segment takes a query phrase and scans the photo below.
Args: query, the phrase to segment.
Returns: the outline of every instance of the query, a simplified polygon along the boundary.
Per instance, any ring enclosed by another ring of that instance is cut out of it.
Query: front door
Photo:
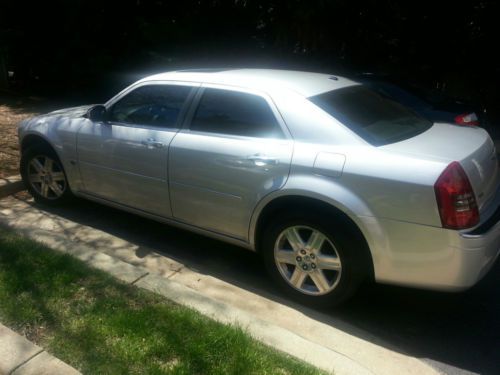
[[[179,127],[180,118],[193,87],[175,84],[150,84],[134,88],[110,105],[108,109],[108,121],[94,123],[88,120],[78,132],[77,146],[79,167],[86,193],[154,214],[167,217],[171,216],[167,180],[168,148]]]
[[[247,240],[250,219],[256,205],[264,196],[282,187],[288,178],[293,146],[292,142],[270,101],[266,97],[251,93],[212,87],[203,89],[199,102],[188,127],[177,134],[171,144],[169,166],[170,191],[173,216],[178,220],[203,228],[241,239]]]

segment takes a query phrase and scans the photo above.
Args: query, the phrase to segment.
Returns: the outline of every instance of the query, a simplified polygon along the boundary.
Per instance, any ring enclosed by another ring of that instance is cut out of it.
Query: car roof
[[[227,85],[270,92],[278,90],[290,90],[306,97],[317,95],[329,91],[357,84],[353,81],[336,75],[319,73],[287,70],[265,69],[193,69],[189,70],[181,70],[157,74],[145,78],[139,82],[161,80],[165,80]]]

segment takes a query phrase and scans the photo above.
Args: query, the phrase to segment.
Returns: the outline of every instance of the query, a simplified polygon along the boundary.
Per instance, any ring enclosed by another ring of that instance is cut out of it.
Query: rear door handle
[[[259,166],[270,165],[276,165],[279,163],[279,159],[275,157],[265,155],[257,154],[256,155],[252,155],[248,157],[247,156],[247,160],[252,161],[255,165]]]
[[[162,148],[164,145],[164,143],[157,141],[153,138],[149,138],[146,140],[141,142],[141,143],[149,148]]]

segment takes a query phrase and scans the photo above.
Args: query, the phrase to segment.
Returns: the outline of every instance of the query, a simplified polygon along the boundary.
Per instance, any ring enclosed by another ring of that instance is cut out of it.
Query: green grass
[[[302,374],[317,374],[317,370],[295,359],[267,347],[252,339],[240,328],[218,323],[192,310],[175,304],[162,297],[135,287],[123,284],[104,273],[90,268],[80,261],[70,256],[56,252],[0,227],[0,322],[23,334],[59,358],[87,374]]]

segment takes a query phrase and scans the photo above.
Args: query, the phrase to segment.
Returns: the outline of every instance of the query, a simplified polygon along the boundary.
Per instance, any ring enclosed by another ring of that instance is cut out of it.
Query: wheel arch
[[[21,153],[25,152],[28,148],[33,146],[34,145],[39,145],[41,144],[47,147],[48,147],[56,153],[59,158],[60,158],[57,148],[45,137],[42,135],[38,133],[31,133],[24,136],[21,142]]]
[[[254,248],[259,253],[264,230],[274,216],[283,211],[291,212],[305,209],[319,213],[328,216],[333,216],[337,219],[341,220],[363,241],[365,250],[366,267],[368,272],[368,277],[373,280],[375,273],[373,256],[366,233],[353,213],[349,211],[346,207],[338,202],[334,205],[329,198],[318,196],[312,198],[310,192],[306,193],[296,192],[290,192],[266,199],[265,203],[261,202],[252,218],[252,224],[250,228],[249,237],[252,248]]]
[[[61,148],[49,140],[49,138],[45,136],[45,134],[37,132],[30,132],[22,137],[21,144],[20,142],[21,160],[22,160],[24,152],[28,149],[36,145],[40,145],[49,149],[56,155],[63,168],[64,172],[66,176],[68,185],[71,191],[75,191],[75,187],[79,181],[78,175],[75,175],[74,167],[72,170],[70,163],[68,159],[63,157]]]

